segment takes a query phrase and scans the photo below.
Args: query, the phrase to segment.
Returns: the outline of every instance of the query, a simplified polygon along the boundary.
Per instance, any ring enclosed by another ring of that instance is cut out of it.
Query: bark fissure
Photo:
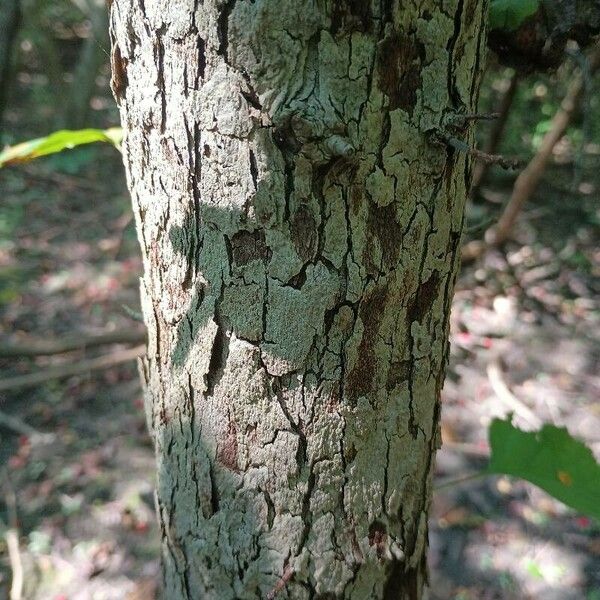
[[[458,0],[454,15],[454,30],[447,47],[448,59],[448,66],[447,71],[448,77],[447,82],[448,92],[454,108],[457,109],[461,108],[462,101],[455,85],[455,57],[454,55],[457,43],[460,39],[461,35],[462,22],[465,15],[464,4],[464,0]],[[484,32],[484,28],[480,28],[480,32]]]
[[[219,44],[217,52],[220,55],[225,58],[226,63],[228,60],[228,51],[229,39],[228,35],[229,21],[230,16],[236,4],[237,0],[227,0],[221,8],[218,15],[217,30],[217,36]]]
[[[218,325],[210,357],[210,360],[206,377],[206,394],[210,396],[214,395],[215,389],[222,377],[226,367],[227,359],[229,352],[229,336],[222,325]]]

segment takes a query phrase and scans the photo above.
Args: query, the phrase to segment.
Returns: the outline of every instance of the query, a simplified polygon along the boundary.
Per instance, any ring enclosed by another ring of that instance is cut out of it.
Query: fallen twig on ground
[[[0,427],[4,427],[17,433],[28,437],[32,443],[40,442],[43,443],[50,442],[56,437],[52,434],[45,434],[32,427],[17,417],[0,412]]]
[[[489,458],[490,453],[488,448],[483,448],[474,443],[470,443],[447,441],[443,441],[442,446],[444,449],[462,454],[480,458]]]
[[[23,586],[24,582],[23,569],[19,545],[19,537],[18,520],[16,502],[16,495],[10,484],[8,476],[4,472],[3,481],[6,488],[5,497],[5,502],[7,509],[8,517],[8,521],[6,529],[4,533],[12,575],[12,579],[10,591],[10,600],[22,600]]]
[[[542,421],[522,402],[510,391],[502,376],[502,371],[498,362],[494,361],[488,364],[486,370],[491,387],[498,398],[506,407],[513,411],[531,426],[537,430],[542,426]]]
[[[283,574],[277,582],[274,588],[269,593],[267,596],[267,600],[274,600],[277,595],[283,590],[294,574],[294,569],[288,564],[284,569]]]
[[[136,344],[146,340],[146,332],[137,328],[110,332],[97,335],[83,336],[71,336],[53,340],[33,339],[23,342],[0,344],[0,358],[23,357],[30,357],[59,354],[82,349],[112,344]]]
[[[66,364],[33,373],[0,380],[0,391],[29,387],[35,386],[48,381],[86,373],[92,371],[102,370],[131,361],[143,355],[146,349],[145,345],[140,345],[136,347],[72,364]]]
[[[473,473],[456,478],[452,477],[444,480],[440,483],[434,486],[434,492],[437,492],[441,490],[459,485],[468,482],[485,477],[485,476],[490,475],[484,471],[478,471]]]

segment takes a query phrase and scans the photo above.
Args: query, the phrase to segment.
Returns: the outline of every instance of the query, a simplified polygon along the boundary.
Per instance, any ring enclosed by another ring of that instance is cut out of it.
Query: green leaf
[[[490,5],[489,24],[490,31],[496,29],[506,31],[513,31],[519,28],[526,19],[537,12],[540,4],[540,0],[492,0]]]
[[[560,428],[546,424],[539,432],[524,432],[513,426],[510,420],[495,419],[489,429],[491,452],[490,463],[487,468],[488,473],[513,475],[526,480],[538,486],[567,505],[600,520],[600,467],[589,448],[571,436],[565,428]]]
[[[11,164],[26,162],[42,156],[53,154],[82,145],[97,142],[109,143],[119,148],[122,137],[122,128],[111,128],[106,130],[94,129],[72,130],[60,130],[45,137],[32,140],[9,147],[0,153],[0,167]]]

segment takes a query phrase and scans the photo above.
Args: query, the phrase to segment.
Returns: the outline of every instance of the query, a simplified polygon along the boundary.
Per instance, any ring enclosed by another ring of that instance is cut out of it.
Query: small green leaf
[[[490,5],[489,24],[489,28],[492,30],[496,29],[506,31],[513,31],[519,28],[524,21],[538,11],[540,0],[492,0]]]
[[[122,139],[122,128],[111,128],[106,130],[94,129],[72,130],[60,130],[45,137],[32,140],[9,147],[0,153],[0,167],[11,164],[29,161],[39,157],[57,153],[78,146],[95,142],[102,142],[109,143],[118,148]]]
[[[534,579],[543,580],[544,576],[539,564],[533,560],[530,559],[526,561],[525,567],[528,572]]]
[[[489,429],[491,459],[486,472],[517,476],[538,486],[567,505],[579,511],[600,519],[600,467],[589,448],[571,436],[565,428],[560,428],[546,424],[539,432],[524,432],[513,426],[510,420],[495,419]]]

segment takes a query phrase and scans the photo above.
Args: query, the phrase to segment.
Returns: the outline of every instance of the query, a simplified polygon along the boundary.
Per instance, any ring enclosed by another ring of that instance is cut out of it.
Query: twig
[[[283,574],[277,582],[273,589],[269,592],[267,596],[267,600],[274,600],[275,598],[285,587],[294,574],[294,569],[289,565],[285,566]]]
[[[494,121],[500,116],[499,113],[455,113],[449,115],[446,120],[447,125],[459,131],[464,131],[464,130],[469,121]]]
[[[499,148],[514,99],[518,88],[519,74],[515,71],[510,81],[508,88],[502,97],[498,113],[498,117],[494,124],[484,149],[487,154],[495,154]],[[477,162],[473,168],[473,175],[471,187],[471,197],[476,196],[478,191],[487,171],[488,164],[484,162]]]
[[[139,322],[144,322],[144,318],[142,313],[138,311],[136,311],[129,306],[125,304],[121,304],[121,308],[123,309],[124,313],[132,319]]]
[[[542,177],[555,146],[565,133],[576,111],[585,90],[585,76],[581,73],[572,82],[559,110],[554,115],[551,128],[544,136],[537,153],[516,179],[511,196],[497,224],[489,228],[485,234],[485,244],[480,243],[476,245],[468,244],[463,248],[462,255],[463,262],[477,258],[488,248],[503,244],[509,236],[518,216],[527,200],[531,197]],[[588,72],[593,73],[600,65],[600,48],[596,48],[588,60]]]
[[[130,344],[136,344],[145,341],[146,333],[137,329],[127,329],[96,335],[76,337],[72,336],[51,340],[34,339],[18,343],[7,343],[0,345],[0,358],[23,357],[32,357],[46,355],[52,355],[104,345],[125,343]]]
[[[479,471],[468,475],[453,479],[448,480],[434,487],[432,491],[437,492],[444,489],[452,487],[489,475],[486,471]]]
[[[54,440],[55,435],[50,433],[46,434],[40,432],[17,417],[0,412],[0,427],[4,427],[17,433],[28,437],[32,443],[48,443]]]
[[[498,398],[502,403],[521,417],[525,421],[535,429],[539,429],[542,424],[541,420],[524,404],[515,396],[512,393],[502,378],[502,372],[497,360],[489,363],[486,369],[487,375],[493,390]]]
[[[5,532],[5,536],[11,568],[12,578],[10,593],[10,600],[22,600],[24,578],[23,575],[23,568],[19,546],[19,539],[18,518],[16,504],[16,495],[10,484],[6,471],[3,475],[4,482],[7,487],[5,496],[5,500],[8,516],[8,526]]]
[[[443,142],[459,151],[464,152],[471,155],[478,160],[490,164],[496,164],[505,169],[516,169],[520,167],[521,163],[520,159],[509,158],[496,154],[489,154],[471,146],[462,140],[455,137],[444,134],[438,134],[438,136]]]
[[[489,458],[489,449],[482,448],[476,444],[470,443],[458,442],[444,441],[442,445],[443,449],[453,452],[458,452],[463,454],[481,458]]]
[[[10,592],[10,600],[22,600],[23,580],[23,569],[19,547],[19,536],[18,531],[12,528],[6,529],[5,536],[12,573],[12,580]]]
[[[473,234],[487,229],[495,220],[494,218],[487,218],[477,223],[465,228],[465,233],[469,234]]]
[[[128,226],[133,222],[134,218],[133,212],[130,210],[119,218],[116,223],[117,227],[117,238],[110,254],[112,259],[116,260],[122,247],[124,238],[125,232]]]
[[[27,175],[27,177],[41,182],[49,182],[53,184],[64,185],[69,187],[73,187],[92,192],[99,192],[99,188],[91,183],[88,179],[63,173],[47,172],[42,172],[36,168],[26,164],[19,165]]]
[[[580,75],[573,82],[559,109],[552,120],[552,126],[542,139],[538,152],[516,179],[511,197],[496,226],[490,229],[486,234],[487,242],[493,245],[500,245],[507,239],[523,206],[535,190],[544,172],[556,144],[563,136],[574,115],[584,90],[583,79]]]
[[[515,158],[509,158],[496,154],[490,154],[472,147],[470,151],[471,155],[481,162],[488,164],[496,164],[507,170],[514,170],[520,168],[522,165],[522,160]]]
[[[472,120],[475,121],[482,120],[493,121],[499,118],[502,115],[498,112],[491,113],[477,113],[460,115],[461,118],[466,121]]]
[[[63,378],[92,371],[103,370],[124,363],[129,362],[141,356],[145,353],[145,345],[141,345],[130,349],[84,361],[74,364],[68,364],[55,367],[34,373],[0,380],[0,391],[3,391],[27,387],[32,387],[50,380]]]

